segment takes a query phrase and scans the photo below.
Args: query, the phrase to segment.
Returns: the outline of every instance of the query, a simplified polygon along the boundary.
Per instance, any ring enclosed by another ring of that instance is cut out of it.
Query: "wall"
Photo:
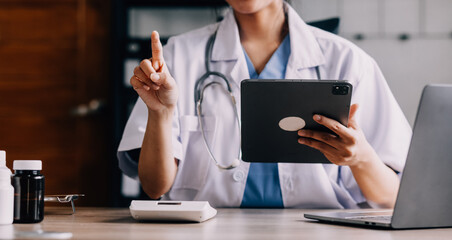
[[[450,66],[452,62],[452,0],[316,0],[296,0],[291,2],[306,21],[333,16],[341,16],[341,26],[340,35],[352,41],[375,58],[383,72],[394,94],[411,124],[413,124],[423,86],[429,83],[452,83],[452,70]],[[404,41],[399,39],[404,34],[410,39]],[[358,34],[363,36],[363,40],[356,40]]]

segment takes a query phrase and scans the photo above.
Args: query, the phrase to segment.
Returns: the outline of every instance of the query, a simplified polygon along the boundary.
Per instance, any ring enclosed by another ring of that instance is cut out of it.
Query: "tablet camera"
[[[343,85],[334,85],[332,89],[333,96],[334,95],[348,95],[349,91],[349,86]]]

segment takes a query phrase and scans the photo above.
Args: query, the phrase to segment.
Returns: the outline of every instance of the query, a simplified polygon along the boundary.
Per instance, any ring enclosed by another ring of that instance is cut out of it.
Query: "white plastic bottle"
[[[14,189],[11,183],[11,177],[12,173],[6,166],[6,151],[0,151],[0,225],[7,224],[13,224],[14,194]]]

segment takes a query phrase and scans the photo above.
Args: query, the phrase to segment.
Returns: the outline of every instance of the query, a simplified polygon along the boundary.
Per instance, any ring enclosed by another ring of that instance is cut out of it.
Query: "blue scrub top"
[[[244,195],[242,200],[241,207],[268,208],[284,208],[279,180],[278,165],[277,163],[251,163],[245,188]],[[243,50],[245,55],[246,60],[249,73],[251,79],[285,79],[286,68],[290,54],[290,40],[289,35],[287,35],[265,66],[262,72],[258,75],[252,63],[245,50]]]

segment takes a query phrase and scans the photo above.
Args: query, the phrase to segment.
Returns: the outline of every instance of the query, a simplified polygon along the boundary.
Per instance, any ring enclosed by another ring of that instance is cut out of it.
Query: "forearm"
[[[371,201],[383,207],[393,208],[395,203],[399,186],[399,179],[396,173],[390,168],[383,163],[372,148],[368,154],[366,154],[367,161],[363,161],[363,163],[355,166],[350,167],[356,181],[366,199]]]
[[[355,114],[358,108],[358,104],[353,104],[350,109],[348,126],[345,126],[335,120],[319,115],[314,115],[313,119],[318,123],[325,126],[336,134],[334,136],[329,133],[302,129],[297,132],[300,137],[299,143],[312,147],[322,152],[332,163],[343,166],[349,166],[354,176],[354,177],[366,199],[379,205],[385,207],[394,207],[399,185],[399,180],[395,172],[384,164],[366,139],[364,133],[357,123],[355,118]]]
[[[173,111],[171,110],[159,112],[149,111],[148,121],[140,155],[138,171],[139,172],[139,176],[143,189],[151,198],[156,199],[165,193],[169,191],[174,181],[177,170],[177,164],[172,151],[172,137],[171,133],[172,129],[172,125]]]

